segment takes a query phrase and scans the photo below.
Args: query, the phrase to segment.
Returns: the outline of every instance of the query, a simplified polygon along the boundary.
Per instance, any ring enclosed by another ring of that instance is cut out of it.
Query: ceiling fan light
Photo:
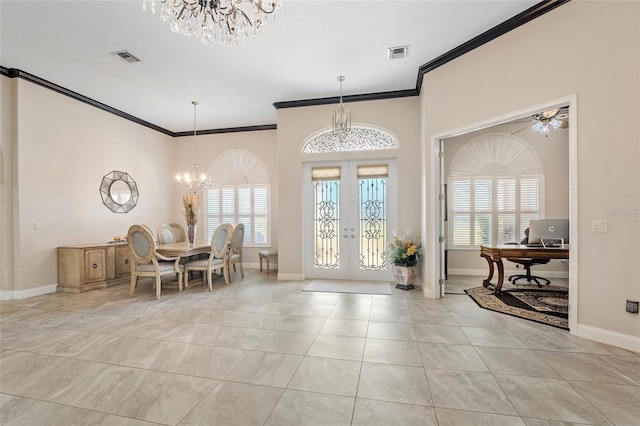
[[[552,119],[549,124],[555,129],[557,129],[562,125],[562,121],[556,119]]]
[[[542,129],[543,124],[541,121],[537,121],[532,127],[532,130],[535,132],[541,133],[542,132],[541,127]]]

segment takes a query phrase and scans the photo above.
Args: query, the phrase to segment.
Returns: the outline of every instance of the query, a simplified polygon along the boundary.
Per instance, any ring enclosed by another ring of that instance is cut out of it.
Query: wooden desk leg
[[[503,263],[501,258],[500,258],[495,261],[498,269],[498,281],[495,288],[495,292],[496,296],[501,294],[501,289],[503,284],[504,276],[504,268]]]
[[[489,268],[489,274],[487,278],[482,283],[485,288],[488,288],[491,283],[491,280],[493,277],[494,272],[493,259],[489,256],[485,254],[481,254],[481,257],[485,258],[487,260]]]

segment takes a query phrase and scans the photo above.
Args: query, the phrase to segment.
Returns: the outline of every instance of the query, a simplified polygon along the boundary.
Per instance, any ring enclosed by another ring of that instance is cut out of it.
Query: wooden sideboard
[[[92,244],[58,247],[58,280],[57,291],[78,293],[98,288],[104,288],[129,282],[130,277],[130,253],[126,242],[113,243]]]

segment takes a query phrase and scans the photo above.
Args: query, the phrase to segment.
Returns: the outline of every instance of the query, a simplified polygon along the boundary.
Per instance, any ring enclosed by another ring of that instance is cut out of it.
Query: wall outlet
[[[638,314],[639,310],[639,302],[637,301],[626,300],[626,312]]]

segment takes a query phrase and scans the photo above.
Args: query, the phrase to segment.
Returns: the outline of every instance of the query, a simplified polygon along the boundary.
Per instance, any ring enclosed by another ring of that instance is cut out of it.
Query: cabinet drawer
[[[130,253],[128,247],[117,247],[115,252],[116,256],[116,277],[120,277],[130,275],[131,268],[130,263]]]
[[[101,281],[106,279],[106,254],[104,249],[93,249],[85,251],[85,282]]]

